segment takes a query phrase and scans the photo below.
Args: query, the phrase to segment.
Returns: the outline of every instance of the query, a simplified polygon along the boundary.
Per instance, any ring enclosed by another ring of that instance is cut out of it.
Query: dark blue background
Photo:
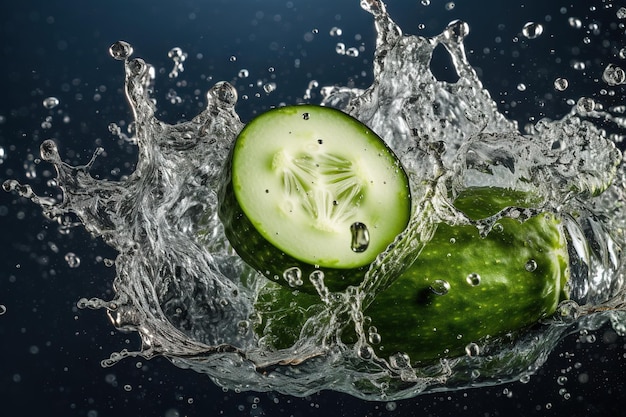
[[[98,145],[107,149],[95,166],[96,175],[114,179],[133,170],[135,148],[114,138],[107,130],[108,123],[131,120],[122,92],[123,68],[106,53],[110,44],[119,39],[130,41],[139,55],[159,69],[155,95],[159,103],[159,116],[170,122],[192,117],[200,110],[206,90],[217,80],[232,81],[248,99],[240,101],[237,108],[244,121],[272,105],[297,102],[312,78],[324,85],[347,84],[365,88],[371,81],[371,58],[375,41],[372,17],[360,9],[357,0],[112,1],[98,2],[36,0],[4,4],[0,20],[1,67],[0,72],[0,144],[6,155],[0,162],[0,182],[12,177],[31,184],[41,194],[57,193],[45,184],[52,174],[50,165],[35,163],[41,141],[54,137],[64,157],[72,164],[85,163]],[[223,392],[202,375],[178,369],[165,360],[126,360],[112,368],[102,368],[99,363],[113,351],[138,348],[137,336],[115,332],[102,311],[77,310],[76,301],[82,297],[110,298],[114,269],[105,267],[102,258],[114,258],[115,252],[77,227],[65,236],[33,204],[12,194],[0,193],[0,302],[8,309],[0,318],[0,415],[41,416],[304,416],[562,416],[625,416],[626,340],[605,327],[595,333],[595,343],[577,334],[566,339],[532,381],[444,394],[430,394],[388,406],[327,392],[304,399],[268,394]],[[469,57],[503,112],[523,125],[545,116],[557,118],[569,110],[565,101],[589,94],[607,103],[624,101],[624,89],[616,89],[615,97],[602,96],[601,70],[609,63],[619,64],[618,49],[626,45],[626,36],[616,17],[617,4],[607,9],[602,1],[556,2],[458,1],[455,8],[448,12],[443,1],[434,0],[426,7],[417,0],[389,0],[390,13],[407,33],[437,35],[450,20],[460,18],[469,22],[472,31],[466,42]],[[189,54],[184,71],[176,81],[166,77],[172,65],[166,53],[176,45]],[[530,41],[519,36],[522,26],[533,19],[546,27],[541,37]],[[357,59],[335,54],[335,43],[366,47]],[[432,68],[442,78],[452,77],[445,54],[440,54]],[[556,77],[568,77],[571,86],[564,92],[556,92],[551,85]],[[168,105],[164,96],[173,87],[184,100],[183,105]],[[259,86],[247,87],[258,80],[277,83],[277,90],[267,95]],[[59,97],[61,104],[51,111],[44,108],[41,101],[47,96]],[[70,268],[63,257],[72,251],[82,259],[79,268]],[[570,27],[567,18],[580,17],[585,27],[577,30]],[[572,69],[572,59],[587,62],[585,72]],[[333,25],[343,30],[341,39],[328,35]],[[242,81],[236,75],[241,68],[249,69],[250,77]],[[50,115],[52,127],[45,130],[40,124]],[[305,40],[305,33],[318,29],[311,42]],[[563,386],[556,381],[562,374],[569,378]],[[588,27],[595,22],[600,26],[597,35]],[[564,388],[572,395],[568,400],[558,391]],[[516,88],[520,82],[528,86],[524,92]]]

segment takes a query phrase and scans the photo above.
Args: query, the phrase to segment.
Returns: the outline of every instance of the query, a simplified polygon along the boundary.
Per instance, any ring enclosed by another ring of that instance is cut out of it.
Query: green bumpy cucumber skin
[[[373,302],[365,309],[364,314],[370,317],[382,340],[375,348],[381,358],[400,352],[408,354],[412,363],[422,363],[445,357],[456,357],[466,354],[465,348],[471,341],[479,344],[488,338],[502,336],[529,327],[554,313],[560,301],[566,298],[564,287],[568,279],[568,263],[567,244],[559,221],[552,213],[542,213],[522,222],[509,218],[499,220],[496,227],[484,238],[480,236],[476,227],[439,224],[434,236],[411,266],[387,288],[377,295]],[[472,218],[477,219],[492,214],[507,206],[523,203],[524,193],[478,188],[459,198],[455,204]],[[447,293],[443,294],[441,282],[435,280],[445,280],[449,286]],[[476,273],[481,279],[476,286],[476,277]]]

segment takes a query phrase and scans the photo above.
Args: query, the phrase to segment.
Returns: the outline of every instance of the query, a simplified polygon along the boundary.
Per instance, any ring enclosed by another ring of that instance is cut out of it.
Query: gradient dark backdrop
[[[156,92],[160,117],[170,122],[191,117],[200,110],[205,92],[215,81],[230,80],[248,100],[240,100],[237,110],[244,121],[272,105],[297,102],[312,79],[323,85],[339,84],[366,87],[371,81],[371,58],[375,41],[372,17],[360,9],[357,0],[304,0],[126,1],[94,2],[33,0],[3,4],[0,20],[0,97],[0,182],[12,177],[29,183],[42,194],[55,192],[45,184],[52,176],[50,165],[36,162],[40,142],[54,137],[68,163],[85,163],[98,145],[107,150],[94,167],[97,176],[114,179],[133,170],[135,148],[114,138],[106,128],[110,122],[131,121],[122,91],[124,70],[107,53],[109,45],[120,38],[132,42],[136,55],[144,58],[159,70]],[[121,348],[137,349],[138,337],[114,332],[103,311],[77,310],[76,301],[82,297],[110,298],[114,270],[105,266],[102,258],[115,258],[115,252],[77,227],[66,235],[59,232],[57,225],[43,219],[40,210],[24,199],[4,192],[0,194],[0,304],[6,306],[6,313],[0,316],[0,415],[116,417],[135,416],[398,416],[625,416],[626,340],[607,327],[592,333],[592,339],[580,334],[567,338],[530,382],[441,394],[432,394],[390,404],[367,402],[336,393],[322,393],[303,400],[270,393],[225,393],[202,375],[176,368],[166,360],[126,360],[112,368],[101,368],[100,361]],[[626,45],[623,23],[616,18],[617,2],[586,1],[507,2],[503,1],[457,1],[453,10],[446,10],[446,2],[434,0],[427,7],[418,0],[389,0],[390,12],[407,33],[437,35],[449,21],[460,18],[470,23],[471,31],[466,43],[469,56],[500,108],[523,125],[545,116],[557,118],[569,110],[566,100],[589,94],[607,103],[624,102],[624,89],[617,88],[615,96],[602,95],[601,70],[609,63],[626,65],[616,52]],[[176,45],[188,54],[184,72],[174,81],[167,76],[172,64],[166,53]],[[544,35],[531,41],[520,36],[521,29],[528,20],[544,24]],[[349,46],[366,47],[357,58],[335,54],[335,44],[340,41]],[[440,54],[432,66],[440,78],[452,77],[445,54]],[[568,77],[571,86],[562,93],[551,86],[556,77]],[[60,105],[52,111],[44,108],[41,100],[49,96],[59,97]],[[172,88],[183,98],[183,105],[168,105],[166,96]],[[64,256],[71,251],[82,260],[78,268],[70,268]],[[276,82],[277,89],[268,95],[256,83]],[[580,18],[584,27],[575,30],[568,22],[568,17]],[[587,63],[584,71],[572,69],[574,59]],[[333,26],[342,28],[342,37],[333,37],[328,33]],[[245,67],[250,77],[241,80],[236,74]],[[42,127],[48,116],[52,127]]]

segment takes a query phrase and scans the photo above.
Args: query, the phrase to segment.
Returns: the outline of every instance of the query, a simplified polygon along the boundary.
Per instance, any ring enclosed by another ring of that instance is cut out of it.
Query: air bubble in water
[[[626,72],[620,67],[609,64],[605,69],[602,74],[602,78],[604,82],[611,86],[615,86],[620,85],[626,83]]]
[[[466,277],[466,281],[469,285],[473,286],[477,286],[480,284],[481,280],[481,278],[479,274],[475,273],[471,273]]]
[[[335,49],[336,53],[340,55],[345,55],[346,50],[345,45],[345,44],[340,42],[336,44]]]
[[[80,264],[80,259],[76,254],[72,252],[68,252],[65,256],[64,258],[70,268],[76,268],[81,265]]]
[[[351,249],[355,252],[364,252],[368,248],[370,240],[369,231],[367,227],[364,223],[358,222],[354,222],[350,227],[351,237],[352,235],[351,244]]]
[[[52,109],[59,105],[59,99],[55,97],[48,97],[44,99],[42,103],[43,105],[46,109]]]
[[[432,293],[442,296],[447,294],[448,293],[450,289],[450,285],[447,281],[438,279],[433,282],[429,287]]]
[[[247,78],[249,75],[249,71],[246,69],[241,69],[238,73],[238,77],[241,78]]]
[[[619,54],[618,54],[621,59],[626,59],[626,47],[622,47],[624,48],[620,49]]]
[[[569,25],[573,28],[578,29],[582,28],[582,22],[580,19],[573,17],[569,17],[568,20]]]
[[[626,8],[624,7],[620,7],[616,13],[616,16],[620,19],[626,19]]]
[[[563,78],[557,78],[554,82],[554,86],[555,90],[559,91],[563,91],[567,89],[569,85],[569,83],[567,79]]]
[[[110,46],[109,50],[109,54],[116,60],[125,60],[131,56],[133,52],[132,46],[128,42],[122,41],[118,41]]]
[[[5,314],[7,310],[6,306],[2,304],[0,304],[0,316]]]
[[[298,287],[303,285],[302,274],[302,270],[298,267],[294,266],[287,269],[283,272],[283,277],[291,287]]]
[[[519,83],[517,86],[517,90],[521,92],[525,91],[527,87],[526,86],[524,83]]]
[[[455,3],[453,2],[448,2],[447,4],[446,2],[445,9],[448,11],[450,11],[454,9],[455,7]]]
[[[533,22],[529,22],[524,25],[522,29],[522,33],[526,38],[530,39],[534,39],[540,36],[543,32],[543,27],[541,24]]]

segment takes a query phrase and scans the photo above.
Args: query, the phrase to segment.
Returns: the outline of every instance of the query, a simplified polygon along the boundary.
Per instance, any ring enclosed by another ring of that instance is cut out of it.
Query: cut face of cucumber
[[[220,212],[230,242],[242,258],[261,272],[295,286],[308,281],[308,275],[317,268],[324,271],[328,287],[340,288],[358,282],[364,273],[362,269],[370,264],[407,225],[410,213],[410,195],[407,177],[395,155],[376,134],[355,119],[335,109],[308,105],[277,108],[258,116],[243,129],[235,143],[227,169],[229,178],[223,195]]]

